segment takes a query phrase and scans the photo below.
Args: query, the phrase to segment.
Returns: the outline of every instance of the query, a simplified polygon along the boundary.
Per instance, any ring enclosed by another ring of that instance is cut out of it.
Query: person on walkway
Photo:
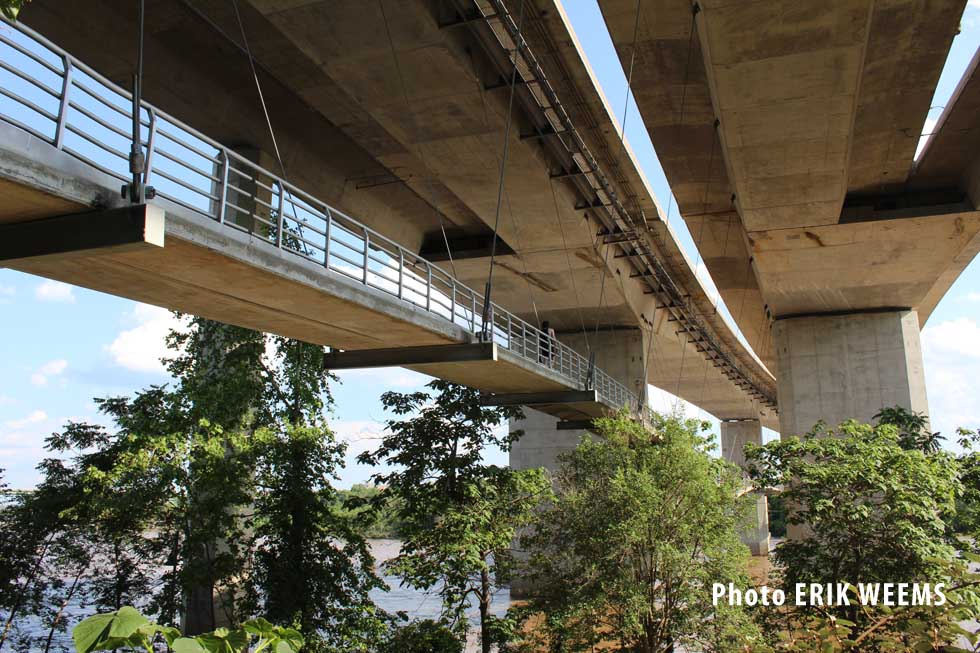
[[[546,320],[541,323],[541,332],[539,338],[539,362],[550,366],[552,349],[551,338],[554,330],[550,328],[549,321]]]

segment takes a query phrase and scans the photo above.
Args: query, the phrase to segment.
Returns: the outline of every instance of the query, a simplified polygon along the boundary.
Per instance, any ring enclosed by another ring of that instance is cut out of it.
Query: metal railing
[[[449,273],[258,165],[144,102],[139,120],[146,163],[146,184],[154,187],[158,196],[196,213],[265,241],[268,245],[302,257],[323,267],[326,274],[338,274],[436,315],[476,335],[484,335],[511,352],[562,377],[570,386],[588,390],[590,382],[604,404],[638,410],[637,396],[600,369],[589,370],[589,361],[576,351],[495,304],[485,314],[483,296],[452,277]],[[128,156],[131,139],[131,95],[28,27],[3,21],[0,27],[0,118],[124,183],[130,179]],[[482,322],[484,314],[491,316],[487,325]]]

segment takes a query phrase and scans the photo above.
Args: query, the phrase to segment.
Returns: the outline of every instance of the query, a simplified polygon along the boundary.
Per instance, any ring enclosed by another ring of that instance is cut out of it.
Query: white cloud
[[[951,442],[954,438],[955,427],[980,428],[980,405],[976,400],[976,380],[980,375],[980,326],[973,319],[962,317],[926,327],[921,334],[931,422],[933,429],[941,431]]]
[[[980,9],[980,0],[969,0],[968,5],[971,7]]]
[[[330,423],[330,427],[336,435],[338,440],[348,443],[348,456],[355,456],[363,452],[375,449],[378,445],[384,434],[386,426],[382,423],[368,420],[341,420]]]
[[[403,368],[392,367],[388,368],[362,369],[338,371],[337,375],[344,384],[374,389],[382,387],[388,389],[397,389],[402,390],[420,388],[430,381],[432,377]]]
[[[33,373],[30,378],[32,384],[41,387],[46,385],[51,377],[59,376],[64,373],[68,365],[67,361],[63,359],[55,359],[44,364]]]
[[[8,428],[15,429],[20,429],[26,426],[39,423],[47,420],[48,416],[43,410],[36,410],[23,418],[14,420],[8,420],[5,424]]]
[[[58,281],[51,280],[47,280],[38,285],[35,290],[35,298],[40,301],[46,302],[69,303],[75,303],[76,299],[74,295],[72,286]]]
[[[966,295],[967,301],[974,302],[980,302],[980,292],[971,292]]]
[[[133,328],[122,331],[116,337],[106,348],[115,363],[128,370],[147,373],[165,373],[165,368],[160,359],[173,353],[167,349],[165,338],[172,329],[186,329],[186,323],[178,319],[168,310],[158,307],[139,303],[129,315],[130,319],[137,324]]]

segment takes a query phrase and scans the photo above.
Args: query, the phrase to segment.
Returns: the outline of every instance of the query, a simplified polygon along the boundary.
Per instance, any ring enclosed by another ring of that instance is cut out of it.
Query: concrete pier
[[[722,420],[720,426],[722,455],[724,459],[744,468],[745,464],[744,448],[746,444],[762,445],[761,423],[757,420]],[[754,495],[754,508],[741,535],[741,540],[750,549],[752,556],[769,556],[769,534],[768,503],[765,495]]]
[[[596,367],[605,371],[639,397],[645,397],[646,373],[647,335],[639,329],[619,329],[617,330],[559,335],[559,340],[587,356],[591,348],[596,354]],[[521,420],[512,420],[509,426],[512,432],[518,429],[524,430],[524,434],[514,445],[510,453],[510,464],[512,468],[523,469],[543,467],[553,472],[558,468],[558,455],[575,448],[586,430],[557,430],[555,417],[524,407],[525,418]]]
[[[832,426],[851,418],[867,422],[883,407],[901,406],[916,412],[927,413],[928,409],[919,330],[919,316],[913,309],[778,319],[773,328],[778,361],[778,379],[780,430],[785,436],[799,435],[808,432],[819,419]]]

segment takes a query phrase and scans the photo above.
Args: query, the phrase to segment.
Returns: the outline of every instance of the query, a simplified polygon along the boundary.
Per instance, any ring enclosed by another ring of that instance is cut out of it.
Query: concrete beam
[[[481,395],[480,403],[484,406],[545,406],[557,404],[575,404],[600,403],[597,390],[591,390],[581,391],[571,390],[564,391],[504,394],[489,394]]]
[[[143,204],[112,209],[62,215],[32,221],[0,224],[0,261],[10,262],[54,255],[62,256],[71,254],[118,253],[148,247],[163,247],[165,215],[162,208]]]
[[[418,255],[432,262],[453,261],[490,257],[492,252],[498,256],[514,255],[515,251],[500,238],[496,237],[491,233],[477,235],[465,234],[448,234],[444,236],[442,232],[426,235]]]
[[[498,356],[496,343],[467,343],[465,344],[404,347],[346,351],[332,351],[324,354],[324,368],[328,370],[340,370],[384,367],[481,361],[496,361]]]

